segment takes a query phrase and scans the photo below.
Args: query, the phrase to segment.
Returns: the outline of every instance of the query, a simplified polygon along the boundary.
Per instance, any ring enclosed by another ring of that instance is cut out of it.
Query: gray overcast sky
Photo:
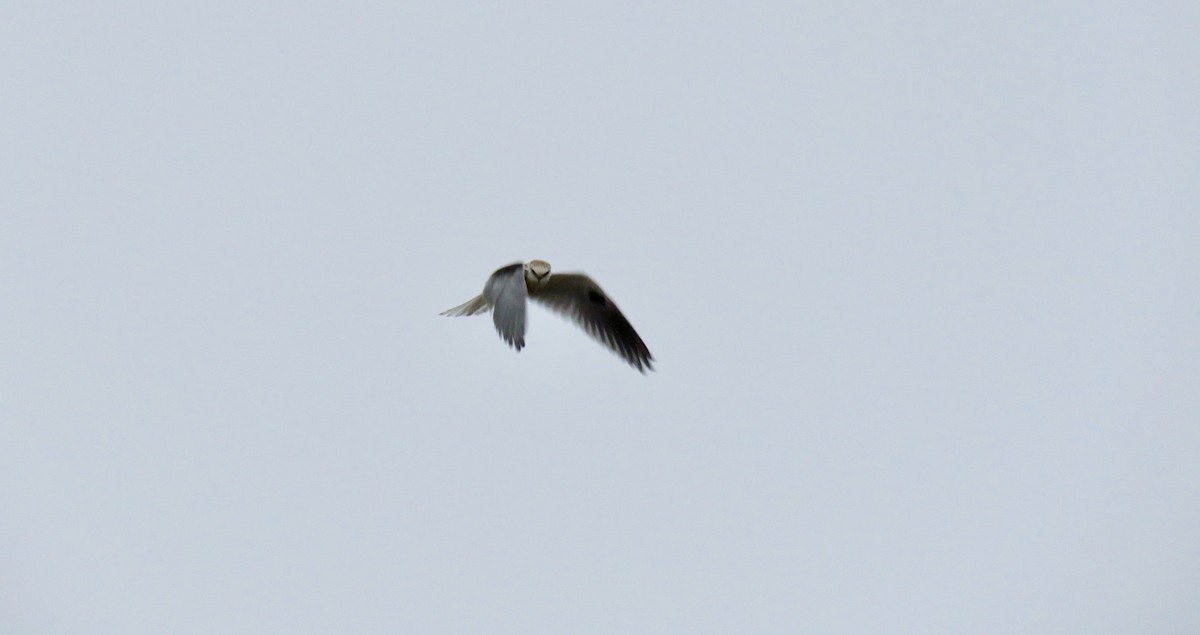
[[[760,2],[596,3],[16,2],[0,13],[0,629],[7,634],[416,633],[1200,633],[1200,13],[1193,2],[809,3]],[[437,316],[474,295],[497,266],[534,257],[594,276],[621,306],[658,359],[658,372],[643,377],[552,313],[532,308],[528,347],[518,355],[503,345],[486,319]]]

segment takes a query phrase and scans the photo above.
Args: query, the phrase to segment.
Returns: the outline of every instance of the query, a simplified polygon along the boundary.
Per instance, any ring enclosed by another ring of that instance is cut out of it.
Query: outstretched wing
[[[568,273],[564,274],[552,274],[545,286],[534,291],[532,298],[575,322],[594,338],[612,350],[641,372],[652,369],[652,355],[640,337],[619,309],[595,282],[586,275]]]
[[[523,263],[518,262],[504,267],[494,272],[485,285],[483,296],[493,307],[493,322],[502,339],[519,351],[525,346],[524,336],[526,329],[526,302],[527,294]]]

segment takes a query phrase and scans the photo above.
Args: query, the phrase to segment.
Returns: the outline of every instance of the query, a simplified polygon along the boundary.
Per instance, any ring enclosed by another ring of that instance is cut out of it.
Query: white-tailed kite
[[[619,355],[640,372],[653,369],[651,353],[634,329],[613,302],[592,279],[582,273],[562,273],[551,275],[549,262],[532,260],[524,264],[517,262],[498,269],[488,279],[482,294],[458,306],[440,313],[447,316],[475,315],[492,309],[494,324],[502,339],[519,351],[525,344],[527,297],[540,302],[552,310],[572,320],[598,341]]]

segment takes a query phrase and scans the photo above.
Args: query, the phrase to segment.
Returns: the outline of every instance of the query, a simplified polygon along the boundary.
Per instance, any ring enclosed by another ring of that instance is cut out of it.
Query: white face
[[[541,287],[545,285],[549,279],[550,269],[550,265],[546,261],[540,260],[532,260],[524,265],[525,277],[528,285],[532,286]]]

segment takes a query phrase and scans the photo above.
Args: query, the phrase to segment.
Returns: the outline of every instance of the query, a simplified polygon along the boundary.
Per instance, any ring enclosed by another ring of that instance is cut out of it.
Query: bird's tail
[[[480,295],[460,305],[442,312],[440,315],[453,317],[475,315],[487,311],[490,307],[489,303]]]

